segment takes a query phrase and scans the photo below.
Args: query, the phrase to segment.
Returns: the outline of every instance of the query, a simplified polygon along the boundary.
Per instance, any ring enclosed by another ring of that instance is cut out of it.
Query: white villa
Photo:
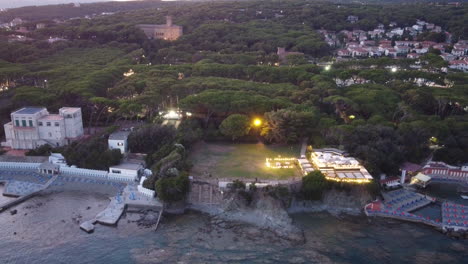
[[[144,168],[143,166],[139,164],[129,163],[121,163],[121,164],[113,166],[109,168],[109,175],[111,176],[118,177],[126,179],[130,181],[134,181],[137,180],[137,179]]]
[[[71,107],[66,107],[60,108],[58,114],[50,114],[45,107],[25,107],[11,113],[11,122],[4,125],[6,141],[2,142],[2,146],[9,147],[13,149],[34,149],[42,145],[48,144],[55,147],[66,145],[83,135],[83,128],[81,108]]]

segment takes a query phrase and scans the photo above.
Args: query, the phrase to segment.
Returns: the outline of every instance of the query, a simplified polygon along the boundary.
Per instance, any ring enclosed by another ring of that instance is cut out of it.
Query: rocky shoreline
[[[348,192],[333,190],[326,192],[321,201],[304,201],[291,196],[288,203],[276,198],[261,190],[257,190],[248,198],[240,192],[235,191],[225,194],[221,205],[196,205],[179,203],[177,204],[170,204],[165,212],[171,214],[182,214],[187,210],[191,210],[204,213],[210,215],[212,224],[221,227],[230,227],[239,225],[239,223],[247,224],[259,230],[270,232],[283,240],[288,241],[294,244],[301,244],[305,243],[305,237],[302,230],[294,224],[290,214],[316,212],[327,212],[336,217],[340,217],[341,213],[354,216],[358,215],[362,215],[362,208],[371,198],[367,192],[362,192],[359,190],[352,190]]]
[[[92,236],[77,229],[79,221],[94,214],[106,206],[108,199],[106,195],[60,192],[53,195],[43,195],[35,197],[18,206],[16,216],[9,213],[0,215],[0,223],[12,227],[0,230],[4,243],[3,254],[15,256],[10,263],[26,263],[23,252],[25,246],[17,247],[18,243],[28,245],[28,256],[41,257],[53,262],[59,259],[65,263],[68,256],[78,256],[81,261],[92,262],[100,258],[101,262],[111,262],[117,258],[108,258],[118,253],[118,259],[138,263],[237,263],[241,262],[258,263],[367,263],[365,260],[375,263],[397,262],[403,258],[405,263],[463,263],[468,247],[467,241],[450,239],[428,227],[392,220],[345,214],[332,216],[328,213],[296,214],[289,214],[289,207],[260,194],[249,203],[237,204],[244,199],[236,199],[226,214],[222,213],[227,204],[205,208],[187,205],[184,215],[166,215],[157,231],[153,232],[157,212],[139,208],[128,208],[117,226],[99,228]],[[292,221],[285,221],[299,228],[305,239],[303,243],[283,237],[273,230],[268,230],[263,222],[259,224],[243,221],[249,211],[261,206],[266,208],[255,215],[256,218],[264,218],[276,213],[279,205]],[[347,260],[348,252],[357,252],[359,262]],[[394,245],[393,240],[405,240],[404,251],[398,252],[400,246]],[[102,252],[97,257],[86,254],[89,250],[95,252]],[[57,257],[55,248],[61,249],[64,254]],[[240,220],[233,220],[229,214],[236,214]],[[445,241],[436,245],[429,240]],[[415,245],[419,245],[416,250],[411,248]],[[263,202],[254,202],[260,198]],[[411,257],[407,252],[411,249]],[[365,241],[372,241],[371,245]]]

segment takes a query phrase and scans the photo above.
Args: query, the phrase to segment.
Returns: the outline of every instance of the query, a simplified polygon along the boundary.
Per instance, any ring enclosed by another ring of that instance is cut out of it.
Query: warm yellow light
[[[254,126],[258,126],[257,127],[261,125],[262,124],[262,120],[261,120],[257,118],[257,120],[256,118],[253,122]]]
[[[266,165],[268,168],[277,169],[294,168],[295,161],[298,159],[294,158],[286,158],[279,157],[275,158],[266,158]]]
[[[349,118],[350,119],[355,119],[355,116],[354,115],[350,115]]]
[[[123,75],[126,77],[129,77],[135,74],[135,73],[131,68],[129,71],[124,73]]]

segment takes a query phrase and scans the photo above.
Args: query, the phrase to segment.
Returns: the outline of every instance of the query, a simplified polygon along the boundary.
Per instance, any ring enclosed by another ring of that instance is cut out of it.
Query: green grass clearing
[[[288,169],[274,169],[266,167],[265,162],[267,158],[273,158],[279,155],[283,157],[298,157],[300,150],[300,145],[278,145],[250,144],[230,144],[208,143],[200,142],[191,153],[189,159],[193,164],[191,174],[196,177],[208,177],[209,173],[214,178],[224,178],[255,179],[253,178],[263,179],[284,180],[296,177],[302,177],[298,168]]]

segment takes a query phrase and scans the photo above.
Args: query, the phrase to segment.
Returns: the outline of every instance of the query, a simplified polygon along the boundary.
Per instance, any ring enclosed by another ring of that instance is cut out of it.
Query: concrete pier
[[[89,233],[93,232],[95,227],[94,223],[97,221],[94,219],[92,220],[86,221],[80,224],[80,228],[85,231]]]
[[[95,219],[98,223],[109,225],[113,225],[117,224],[118,221],[123,213],[125,209],[125,203],[113,197],[110,202],[106,209],[98,214]]]

